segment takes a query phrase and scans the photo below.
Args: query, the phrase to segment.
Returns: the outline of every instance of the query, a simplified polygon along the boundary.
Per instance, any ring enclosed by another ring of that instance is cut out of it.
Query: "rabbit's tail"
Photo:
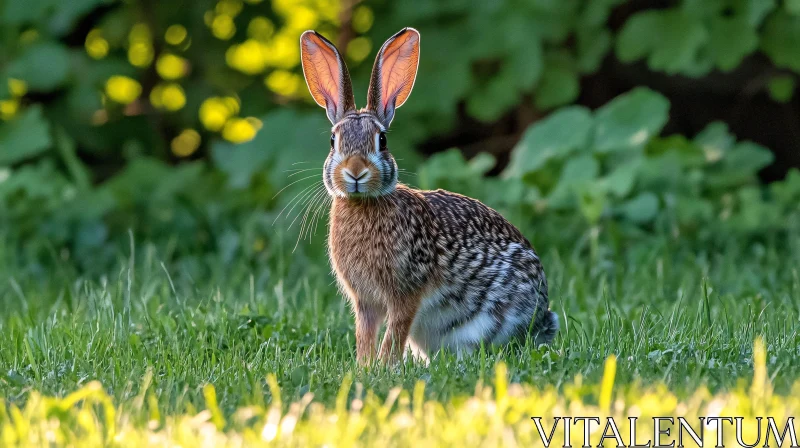
[[[535,325],[532,329],[531,335],[534,341],[535,345],[549,344],[554,338],[559,329],[559,317],[554,311],[546,310],[543,316],[535,319]]]

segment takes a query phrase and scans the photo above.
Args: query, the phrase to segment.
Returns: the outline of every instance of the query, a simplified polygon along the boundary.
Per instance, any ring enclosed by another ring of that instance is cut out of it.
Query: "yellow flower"
[[[274,24],[267,18],[259,16],[252,19],[249,24],[247,32],[249,37],[260,41],[266,41],[274,34]]]
[[[349,42],[347,48],[347,56],[352,60],[356,62],[360,62],[364,60],[369,54],[371,50],[371,42],[369,38],[363,37],[357,37]]]
[[[296,44],[297,36],[286,34],[288,33],[278,33],[272,40],[265,44],[263,48],[265,61],[268,66],[288,69],[296,67],[300,63],[299,45]]]
[[[232,115],[238,114],[240,110],[240,102],[238,98],[232,97],[224,97],[220,100],[228,107]]]
[[[158,84],[153,87],[150,93],[149,99],[152,106],[159,109],[163,108],[163,102],[162,97],[164,88],[164,84]]]
[[[284,70],[275,70],[266,77],[265,82],[266,86],[272,91],[280,95],[286,96],[290,96],[294,95],[302,88],[303,82],[300,75]]]
[[[255,136],[257,132],[257,128],[254,122],[251,120],[240,118],[232,118],[227,121],[222,132],[223,138],[234,143],[243,143],[252,140]]]
[[[216,4],[215,10],[218,14],[227,15],[233,17],[237,16],[241,12],[243,5],[241,0],[221,0]]]
[[[214,18],[211,25],[212,33],[215,37],[221,40],[228,40],[234,36],[236,29],[231,16],[222,14],[215,17]]]
[[[109,48],[109,42],[103,37],[102,30],[96,28],[90,31],[87,35],[85,42],[85,48],[88,55],[94,59],[102,59],[108,54]]]
[[[187,129],[183,131],[171,141],[171,149],[174,154],[179,157],[186,157],[194,153],[200,145],[201,141],[201,137],[199,133],[193,129]]]
[[[10,119],[14,117],[18,111],[19,103],[18,99],[11,99],[7,100],[0,100],[0,119],[5,121]]]
[[[8,83],[9,91],[13,96],[18,97],[24,96],[27,92],[27,83],[22,80],[11,78],[9,78]]]
[[[262,52],[262,47],[260,43],[253,39],[249,39],[239,45],[234,45],[230,47],[226,53],[226,61],[229,66],[244,73],[252,75],[262,72],[265,67],[265,61]]]
[[[374,21],[374,15],[371,9],[365,6],[359,6],[354,12],[352,18],[352,26],[354,30],[358,33],[365,33],[371,28]]]
[[[323,20],[329,21],[338,26],[342,6],[342,2],[339,0],[316,0],[314,6],[316,12],[321,16]]]
[[[169,80],[173,80],[181,78],[187,73],[188,61],[181,57],[171,54],[162,54],[156,63],[156,69],[159,75],[164,79]]]
[[[129,104],[138,98],[141,93],[141,86],[137,80],[124,76],[117,75],[111,77],[106,81],[105,92],[110,99],[118,103],[125,104]]]
[[[292,12],[287,18],[286,27],[292,30],[301,32],[306,30],[315,28],[319,22],[319,17],[312,9],[300,6],[302,7],[295,7]]]
[[[165,41],[171,45],[178,45],[182,43],[186,38],[188,33],[185,27],[179,24],[175,24],[170,26],[169,26],[165,33]]]
[[[24,44],[31,43],[39,39],[39,33],[36,29],[32,28],[21,33],[19,37],[19,41]]]
[[[201,104],[199,111],[199,117],[201,122],[206,129],[213,131],[218,131],[224,127],[228,119],[238,113],[239,105],[236,99],[229,97],[224,98],[218,97],[210,97]]]
[[[128,59],[131,64],[137,67],[142,68],[149,66],[154,56],[152,45],[142,42],[138,42],[130,45],[128,52]]]
[[[160,98],[159,101],[163,108],[169,111],[177,111],[184,107],[186,102],[186,97],[184,91],[180,85],[175,83],[169,83],[159,89]]]
[[[142,23],[138,23],[133,25],[129,33],[129,43],[141,42],[145,42],[149,43],[152,42],[152,38],[150,30],[146,24]]]

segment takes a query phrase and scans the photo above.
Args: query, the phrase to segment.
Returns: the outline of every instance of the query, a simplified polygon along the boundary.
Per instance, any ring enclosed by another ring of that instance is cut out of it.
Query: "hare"
[[[335,45],[313,30],[301,35],[301,62],[307,85],[316,103],[325,109],[332,126],[330,150],[323,167],[323,182],[332,200],[328,240],[329,257],[341,291],[348,297],[355,313],[356,353],[360,364],[374,361],[379,327],[386,320],[387,329],[377,357],[383,362],[395,362],[408,350],[424,362],[442,346],[463,355],[484,344],[500,344],[530,334],[536,344],[550,343],[558,329],[558,315],[549,310],[547,282],[538,256],[525,236],[497,212],[476,200],[444,190],[420,191],[399,183],[397,165],[389,150],[386,133],[398,108],[405,103],[414,85],[419,61],[420,35],[414,28],[404,28],[385,42],[376,58],[369,85],[366,109],[356,109],[349,72]]]

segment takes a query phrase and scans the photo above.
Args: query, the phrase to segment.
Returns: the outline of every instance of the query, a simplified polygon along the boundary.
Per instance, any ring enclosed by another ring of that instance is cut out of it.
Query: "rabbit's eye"
[[[385,134],[386,133],[381,132],[379,136],[379,144],[380,150],[387,150],[387,140]]]
[[[332,133],[330,139],[331,148],[334,148],[335,144],[335,134]]]

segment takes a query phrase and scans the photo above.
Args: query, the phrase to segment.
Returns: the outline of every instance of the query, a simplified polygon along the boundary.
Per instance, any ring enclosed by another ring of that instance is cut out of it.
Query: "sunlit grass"
[[[267,377],[272,403],[265,404],[259,396],[252,397],[256,403],[236,409],[228,418],[219,406],[215,388],[209,383],[202,388],[205,399],[204,408],[174,415],[162,412],[154,395],[153,375],[150,370],[128,404],[115,403],[99,382],[92,382],[61,399],[31,392],[24,407],[0,405],[0,438],[6,447],[49,446],[103,446],[109,443],[121,447],[163,446],[340,446],[542,446],[541,437],[548,437],[549,428],[556,427],[554,443],[564,445],[563,424],[556,417],[600,417],[590,435],[591,444],[596,445],[604,433],[609,418],[613,419],[622,440],[628,442],[631,432],[630,417],[637,417],[636,442],[650,440],[653,433],[653,417],[682,417],[703,440],[716,442],[718,428],[702,423],[699,417],[734,416],[743,418],[741,438],[748,443],[764,440],[768,432],[766,422],[759,428],[756,417],[772,417],[780,429],[800,411],[800,381],[796,382],[789,395],[773,395],[766,373],[766,350],[760,339],[755,343],[754,378],[749,388],[740,386],[730,391],[712,394],[704,386],[682,399],[662,384],[646,387],[634,384],[614,387],[615,361],[613,356],[606,361],[605,373],[598,384],[583,384],[580,377],[560,391],[552,385],[534,386],[508,382],[507,366],[501,362],[496,365],[492,385],[477,384],[474,394],[448,401],[425,398],[425,382],[419,380],[413,389],[392,388],[384,399],[344,376],[333,405],[320,404],[310,392],[291,404],[283,403],[276,376]],[[571,446],[582,446],[584,437],[582,422],[570,432]],[[722,433],[725,444],[735,446],[737,434],[731,423]],[[665,443],[678,438],[679,425],[666,423],[660,429],[671,429]],[[686,446],[699,446],[686,434]],[[533,417],[540,419],[543,436],[533,421]],[[604,446],[615,446],[614,439],[610,437]]]
[[[291,253],[296,238],[277,226],[276,235],[248,257],[230,251],[227,236],[218,236],[218,253],[175,254],[176,245],[157,246],[146,242],[120,248],[118,262],[89,274],[79,273],[65,251],[43,265],[24,264],[0,239],[0,305],[0,390],[4,444],[13,447],[18,436],[33,445],[51,438],[56,445],[97,446],[112,440],[119,445],[202,446],[203,440],[230,446],[257,446],[272,438],[275,445],[327,444],[332,446],[428,443],[462,446],[538,446],[538,434],[530,416],[542,416],[548,429],[554,416],[616,415],[625,439],[628,414],[695,417],[699,415],[773,416],[776,420],[799,412],[800,322],[800,254],[794,243],[742,245],[733,242],[720,253],[702,253],[653,237],[618,252],[603,244],[593,250],[538,245],[551,287],[551,307],[560,315],[563,326],[552,347],[536,348],[527,343],[485,348],[463,359],[443,351],[428,366],[411,363],[389,369],[378,366],[363,369],[355,363],[351,312],[337,294],[325,258],[323,234]],[[271,224],[274,216],[267,212],[261,219]],[[571,436],[580,438],[583,431],[576,427]],[[652,434],[645,426],[638,432]]]

